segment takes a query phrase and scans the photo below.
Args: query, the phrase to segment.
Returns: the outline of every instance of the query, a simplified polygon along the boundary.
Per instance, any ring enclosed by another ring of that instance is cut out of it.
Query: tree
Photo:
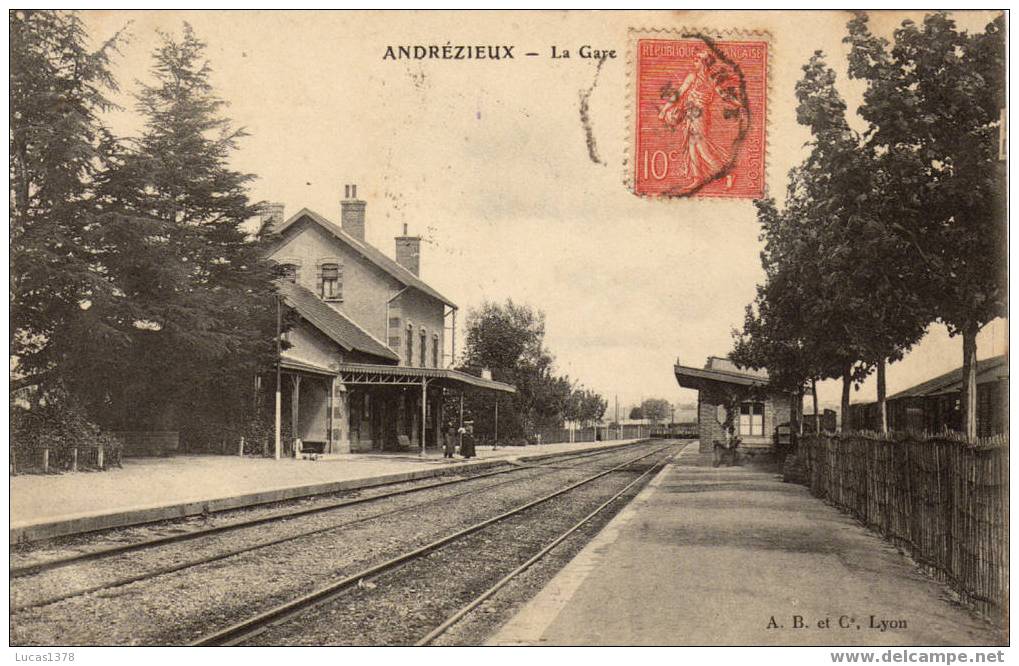
[[[608,404],[607,400],[599,394],[582,388],[581,393],[579,414],[581,423],[592,424],[599,422],[603,417],[607,408]]]
[[[633,406],[630,411],[628,417],[631,420],[641,420],[645,418],[641,406]]]
[[[670,416],[671,408],[670,404],[666,399],[648,398],[643,401],[640,408],[644,418],[650,420],[652,424],[667,420]]]
[[[568,408],[573,388],[569,378],[554,375],[554,359],[544,345],[544,315],[539,310],[507,300],[505,305],[487,302],[467,314],[465,347],[460,369],[478,375],[483,368],[491,370],[493,379],[514,385],[518,391],[509,399],[500,400],[499,425],[500,436],[523,437],[541,428],[561,426]],[[465,411],[475,422],[476,431],[492,432],[492,397],[472,393],[465,395]]]
[[[95,184],[108,163],[114,140],[99,115],[113,107],[106,95],[118,89],[108,66],[122,36],[116,35],[94,51],[88,50],[86,33],[78,16],[67,12],[16,10],[9,12],[10,57],[9,92],[10,114],[9,142],[10,162],[10,313],[9,342],[14,370],[21,378],[20,385],[37,385],[40,394],[65,385],[70,371],[66,363],[81,339],[93,339],[116,351],[126,340],[113,319],[97,316],[95,307],[104,304],[115,310],[116,291],[96,256],[105,220],[95,200]]]
[[[153,53],[152,84],[142,86],[137,96],[137,110],[146,121],[141,135],[119,151],[100,188],[99,201],[112,212],[103,257],[105,270],[131,307],[130,323],[135,341],[130,350],[110,364],[119,381],[111,385],[106,417],[111,424],[130,425],[138,421],[149,427],[181,427],[197,439],[231,438],[251,420],[253,376],[272,362],[275,331],[273,268],[265,258],[267,239],[250,237],[241,225],[259,213],[259,205],[250,201],[246,189],[253,176],[230,169],[229,161],[244,133],[221,114],[226,103],[215,95],[210,80],[211,68],[204,55],[206,46],[186,23],[180,39],[166,33]],[[85,357],[102,357],[100,348]]]
[[[816,166],[826,164],[833,177],[827,192],[814,192],[823,208],[832,213],[831,223],[824,227],[828,250],[823,257],[829,275],[838,276],[839,284],[833,292],[834,303],[841,311],[852,350],[863,364],[857,380],[876,367],[878,374],[878,400],[881,417],[880,429],[885,430],[885,363],[899,360],[907,350],[921,338],[931,318],[925,301],[918,292],[916,285],[923,277],[923,270],[910,246],[895,231],[896,180],[887,170],[879,152],[864,144],[860,136],[849,129],[845,116],[846,105],[836,89],[834,72],[826,66],[821,53],[816,53],[804,69],[804,76],[797,86],[799,123],[810,126],[814,139],[811,157],[820,159]],[[843,419],[848,413],[848,390],[843,373]]]
[[[594,391],[587,390],[582,387],[578,387],[573,389],[569,399],[565,416],[567,420],[575,422],[585,426],[598,422],[602,417],[607,407],[607,401]]]
[[[889,180],[874,152],[867,150],[845,119],[846,104],[835,88],[835,74],[825,63],[823,54],[817,51],[803,68],[804,74],[796,87],[798,122],[811,128],[810,152],[802,164],[791,171],[785,210],[779,211],[771,201],[758,202],[758,214],[765,246],[762,256],[766,279],[746,313],[743,330],[734,332],[736,343],[731,357],[742,366],[768,368],[774,383],[801,396],[804,384],[809,381],[813,389],[816,415],[816,381],[830,377],[841,377],[843,385],[841,411],[845,428],[849,411],[850,390],[874,368],[878,370],[879,402],[884,408],[884,363],[896,360],[922,336],[930,316],[913,283],[922,275],[909,246],[894,231],[894,219],[889,219]]]
[[[950,334],[963,337],[963,430],[968,437],[976,437],[976,335],[992,319],[1006,314],[1007,269],[1003,173],[995,158],[999,113],[1005,104],[1004,18],[1002,14],[974,36],[959,30],[945,12],[926,15],[922,27],[907,19],[894,34],[894,46],[870,33],[866,14],[858,14],[849,22],[846,42],[850,44],[850,77],[865,80],[867,87],[859,114],[870,124],[868,146],[883,157],[883,170],[889,174],[888,190],[894,193],[894,230],[924,263],[924,279],[917,281],[936,318],[946,325]]]

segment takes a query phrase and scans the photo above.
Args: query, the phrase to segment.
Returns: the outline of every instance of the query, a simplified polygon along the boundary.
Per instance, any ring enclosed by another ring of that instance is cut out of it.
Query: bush
[[[50,450],[51,463],[54,468],[71,467],[72,450],[76,448],[81,451],[103,449],[106,460],[119,465],[122,443],[117,438],[105,432],[85,415],[82,409],[72,404],[48,402],[29,409],[12,404],[10,410],[11,449],[19,471],[25,471],[29,468],[41,465],[41,451]],[[85,455],[80,458],[81,467],[87,467],[93,457]]]

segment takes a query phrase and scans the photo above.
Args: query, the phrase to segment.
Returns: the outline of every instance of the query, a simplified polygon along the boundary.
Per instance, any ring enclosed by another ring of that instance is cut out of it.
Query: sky
[[[151,53],[162,31],[179,35],[185,20],[207,44],[214,88],[229,105],[224,113],[249,132],[232,161],[235,168],[258,175],[250,190],[254,199],[284,202],[288,216],[306,206],[338,222],[343,185],[354,182],[367,205],[367,240],[389,254],[403,225],[424,237],[421,276],[460,306],[459,325],[468,311],[484,302],[512,300],[538,308],[546,314],[546,342],[562,373],[624,406],[652,396],[675,402],[695,402],[697,393],[677,387],[672,364],[702,366],[709,355],[725,355],[760,279],[760,229],[750,200],[646,200],[629,193],[623,182],[631,110],[628,28],[767,31],[772,43],[766,174],[768,193],[781,199],[787,171],[801,159],[810,134],[796,123],[794,89],[801,68],[816,49],[825,51],[852,112],[860,103],[861,85],[846,78],[846,48],[841,42],[848,15],[842,12],[439,12],[104,11],[82,13],[91,37],[98,43],[125,27],[128,40],[112,64],[122,92],[113,97],[124,109],[109,115],[114,130],[127,137],[140,131],[130,94],[150,78]],[[934,324],[923,342],[887,372],[890,393],[961,365],[961,341]],[[384,60],[388,45],[513,45],[514,60]],[[977,340],[979,358],[1006,352],[1007,322],[989,324]],[[874,31],[888,36],[904,17],[922,21],[922,13],[879,12],[871,16]],[[580,93],[589,91],[590,132],[600,161],[592,161],[580,112]],[[988,12],[955,12],[959,26],[978,31],[994,17]],[[617,51],[599,70],[595,60],[578,58],[581,45]],[[840,386],[826,381],[819,389],[823,404],[837,404]],[[854,402],[874,399],[873,377],[853,397]],[[571,52],[571,59],[549,58],[552,45]]]

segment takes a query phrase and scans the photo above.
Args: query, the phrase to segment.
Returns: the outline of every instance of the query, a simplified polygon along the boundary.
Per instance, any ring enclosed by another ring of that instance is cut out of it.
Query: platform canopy
[[[770,384],[767,375],[708,368],[697,368],[675,364],[674,371],[679,385],[685,388],[710,391],[726,387],[764,388]]]
[[[390,385],[401,386],[419,386],[423,384],[445,388],[478,388],[507,393],[516,393],[515,386],[450,369],[349,363],[337,365],[337,372],[344,384],[378,386]]]

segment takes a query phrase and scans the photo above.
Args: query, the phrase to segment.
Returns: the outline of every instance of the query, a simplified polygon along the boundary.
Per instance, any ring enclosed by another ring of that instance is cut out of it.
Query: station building
[[[962,366],[886,397],[887,429],[892,430],[937,433],[946,430],[962,431],[962,395],[963,371]],[[1008,433],[1008,392],[1009,366],[1007,354],[977,361],[977,433],[979,438]],[[849,428],[856,430],[877,430],[880,416],[877,402],[851,404],[849,412]]]
[[[700,452],[711,452],[715,442],[725,442],[724,425],[730,415],[736,433],[742,439],[741,450],[751,455],[773,452],[778,436],[783,431],[788,434],[794,401],[793,396],[770,385],[767,372],[740,368],[728,359],[713,356],[708,358],[703,368],[686,366],[676,363],[673,371],[680,386],[698,391],[698,435]],[[728,410],[736,410],[731,416]]]
[[[333,454],[441,446],[443,392],[484,391],[513,393],[513,386],[453,370],[449,366],[455,354],[455,326],[457,305],[420,278],[421,238],[404,233],[395,238],[394,260],[365,240],[366,202],[357,198],[356,185],[347,185],[340,206],[340,224],[306,208],[285,219],[283,204],[269,204],[263,217],[263,230],[274,232],[276,239],[269,255],[279,266],[282,306],[290,310],[296,322],[283,334],[286,344],[281,356],[284,447],[289,450],[298,438],[303,451]]]

